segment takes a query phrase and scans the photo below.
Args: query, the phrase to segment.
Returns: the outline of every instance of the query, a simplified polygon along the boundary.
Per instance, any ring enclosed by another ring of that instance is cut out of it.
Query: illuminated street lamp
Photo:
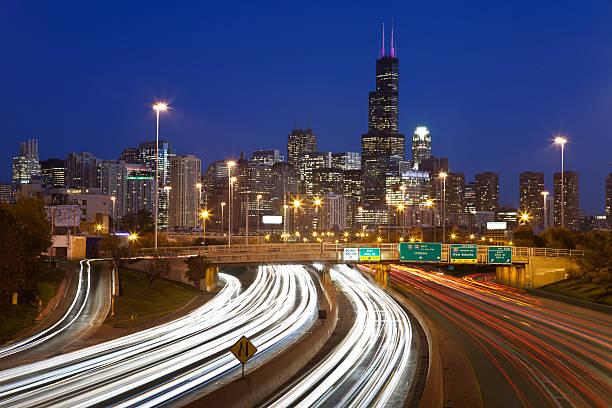
[[[454,240],[457,238],[457,235],[454,233],[451,234],[451,239]]]
[[[565,207],[564,198],[564,147],[567,142],[567,138],[560,136],[556,136],[554,142],[561,145],[561,227],[564,227],[564,205]]]
[[[442,180],[443,184],[443,243],[445,243],[445,239],[446,221],[445,223],[446,215],[446,179],[448,175],[446,172],[441,172],[440,171],[439,176]]]
[[[226,163],[228,170],[228,246],[231,246],[231,218],[232,198],[232,184],[231,169],[236,165],[235,161],[230,160]]]
[[[128,237],[129,250],[130,249],[131,249],[132,242],[138,239],[138,235],[135,233],[131,233]]]
[[[529,213],[521,213],[519,219],[519,224],[522,222],[523,225],[526,225],[532,217],[531,217]]]
[[[297,198],[293,200],[293,205],[294,209],[293,214],[293,220],[294,224],[293,226],[296,231],[298,230],[296,222],[296,215],[298,210],[301,206],[301,201]]]
[[[543,227],[546,229],[548,226],[547,207],[547,197],[549,194],[549,192],[547,191],[542,191],[541,194],[543,197]]]
[[[201,207],[202,203],[201,199],[202,187],[202,183],[197,183],[196,186],[197,190],[198,189],[199,194],[198,207],[198,211]]]
[[[405,218],[403,212],[405,208],[404,204],[402,203],[401,203],[397,205],[396,221],[397,220],[397,214],[401,213],[402,215],[402,219],[404,219]],[[404,233],[404,231],[403,226],[402,228],[402,237]],[[396,229],[398,223],[396,222]]]
[[[257,203],[257,236],[259,236],[260,232],[260,201],[261,201],[263,197],[262,194],[258,194],[256,197]]]
[[[224,222],[224,208],[226,204],[225,202],[221,202],[220,204],[221,208],[221,232],[223,232]]]
[[[115,206],[116,198],[115,196],[111,196],[110,198],[112,202],[112,230],[114,233],[115,229],[115,217],[116,219],[115,210]]]
[[[377,242],[380,242],[378,243],[382,242],[383,238],[382,240],[382,237],[378,236],[377,238]]]
[[[432,215],[433,235],[433,241],[436,242],[436,225],[435,214],[432,210]],[[431,199],[428,199],[424,204],[424,206],[429,208],[432,209],[433,209],[434,203],[435,202]]]
[[[155,104],[154,103],[153,108],[156,112],[156,148],[155,153],[156,161],[155,194],[155,212],[154,216],[155,220],[154,231],[154,248],[157,249],[158,241],[158,216],[159,194],[159,128],[159,122],[160,112],[166,112],[169,106],[165,103],[159,102]]]
[[[205,228],[206,220],[210,215],[209,211],[207,210],[203,210],[200,214],[200,218],[202,218],[202,222],[203,238],[203,249],[205,246]]]
[[[470,234],[469,239],[470,237],[470,241],[471,240],[475,239],[475,235],[474,234]]]
[[[95,224],[97,225],[95,227],[98,234],[98,235],[100,234],[102,229],[103,229],[103,226],[99,224]]]

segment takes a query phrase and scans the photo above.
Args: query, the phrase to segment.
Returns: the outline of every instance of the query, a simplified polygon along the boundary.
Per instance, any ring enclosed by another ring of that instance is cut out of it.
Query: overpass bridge
[[[207,271],[207,287],[214,286],[218,267],[225,265],[247,265],[271,263],[299,263],[312,262],[335,263],[362,263],[377,264],[377,269],[381,275],[381,282],[387,280],[383,277],[390,272],[388,264],[400,262],[400,243],[394,243],[339,244],[333,243],[267,243],[265,244],[253,244],[215,245],[192,247],[169,247],[133,249],[129,251],[129,257],[139,258],[155,256],[174,257],[203,256],[210,267]],[[502,283],[522,288],[535,288],[564,279],[569,268],[576,266],[576,260],[584,255],[582,250],[518,247],[511,247],[511,262],[503,265],[496,264],[489,257],[489,245],[477,245],[477,258],[473,264],[486,264],[496,266],[497,280]],[[380,259],[345,259],[345,248],[376,248],[380,250]],[[439,261],[411,261],[410,264],[453,264],[451,257],[451,244],[441,244],[441,256]]]

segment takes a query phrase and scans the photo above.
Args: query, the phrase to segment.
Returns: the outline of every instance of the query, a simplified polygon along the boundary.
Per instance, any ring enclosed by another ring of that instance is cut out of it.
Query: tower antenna
[[[384,41],[385,43],[384,30],[384,21],[382,24],[382,47],[381,56],[382,58],[385,54],[385,48]]]

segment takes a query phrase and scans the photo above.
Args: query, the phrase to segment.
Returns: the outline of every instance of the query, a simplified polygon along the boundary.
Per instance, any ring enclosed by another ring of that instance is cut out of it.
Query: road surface
[[[420,307],[440,329],[446,330],[467,354],[479,383],[484,405],[490,407],[612,407],[612,317],[608,315],[563,303],[530,295],[523,291],[484,280],[479,276],[459,278],[402,266],[392,266],[391,281],[404,289],[404,293]]]

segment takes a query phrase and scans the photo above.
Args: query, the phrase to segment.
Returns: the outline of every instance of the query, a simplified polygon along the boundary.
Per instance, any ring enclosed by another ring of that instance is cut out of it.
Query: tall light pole
[[[385,196],[385,200],[387,205],[387,238],[388,242],[391,242],[390,237],[390,197],[388,194]]]
[[[226,204],[225,202],[221,202],[221,232],[223,232],[224,224],[224,207]]]
[[[543,226],[545,230],[548,226],[547,207],[547,197],[549,193],[548,191],[542,191],[541,194],[543,197]]]
[[[198,183],[197,182],[196,187],[197,188],[199,192],[198,207],[197,205],[198,211],[199,211],[201,207],[202,203],[201,202],[202,184],[203,183]]]
[[[284,211],[284,215],[283,224],[284,229],[283,233],[284,237],[282,238],[286,238],[288,229],[287,214],[287,209],[290,207],[286,204],[285,203],[283,207]],[[286,242],[286,239],[285,240]]]
[[[202,218],[202,222],[203,240],[203,244],[202,246],[204,249],[205,245],[205,226],[206,220],[209,216],[210,214],[207,210],[203,210],[200,214],[200,217]]]
[[[432,210],[432,214],[433,234],[433,241],[436,242],[435,234],[436,230],[435,221],[435,213],[433,210],[434,201],[430,199],[426,201],[424,205],[430,209]]]
[[[558,135],[555,139],[555,144],[561,144],[561,227],[564,227],[564,146],[567,142],[567,138]]]
[[[234,176],[230,178],[230,200],[228,208],[228,226],[229,231],[228,238],[228,245],[231,245],[232,230],[231,227],[231,211],[234,204],[234,196],[233,187],[237,180],[237,176]]]
[[[399,188],[402,193],[402,203],[403,209],[405,206],[405,195],[406,187],[405,185],[401,185]],[[405,233],[405,216],[402,209],[402,239]]]
[[[116,198],[115,196],[111,196],[112,206],[112,215],[113,219],[112,220],[112,232],[115,232],[115,204]]]
[[[293,225],[296,232],[297,234],[298,230],[296,222],[296,216],[298,209],[301,205],[301,201],[299,199],[295,199],[293,202],[294,211],[294,215],[293,219],[294,225]]]
[[[170,186],[164,186],[163,188],[167,195],[168,204],[170,201],[170,196],[169,198],[170,191],[173,188]],[[170,217],[168,217],[167,226],[167,235],[166,239],[168,240],[169,232],[169,225]],[[168,208],[169,209],[169,205]],[[168,211],[169,214],[169,210]]]
[[[236,164],[236,162],[231,160],[227,162],[228,174],[228,246],[231,246],[231,221],[232,193],[232,183],[231,170]]]
[[[322,230],[322,224],[321,220],[319,216],[318,209],[322,204],[322,202],[321,198],[317,197],[316,197],[313,202],[314,204],[317,221],[317,226],[319,230]]]
[[[156,157],[155,200],[155,212],[154,216],[155,220],[154,225],[154,248],[157,249],[158,245],[158,215],[159,193],[159,127],[159,122],[160,112],[165,112],[168,108],[167,104],[159,102],[155,104],[154,103],[153,108],[156,112],[156,148],[155,153]]]
[[[260,232],[260,201],[261,201],[263,197],[262,194],[258,194],[256,197],[257,201],[257,236],[259,236]]]
[[[445,239],[446,237],[445,232],[446,228],[446,224],[445,220],[446,216],[446,210],[445,212],[446,206],[446,177],[449,175],[445,172],[441,172],[440,171],[439,176],[442,180],[443,184],[443,238],[442,243],[445,243]]]

